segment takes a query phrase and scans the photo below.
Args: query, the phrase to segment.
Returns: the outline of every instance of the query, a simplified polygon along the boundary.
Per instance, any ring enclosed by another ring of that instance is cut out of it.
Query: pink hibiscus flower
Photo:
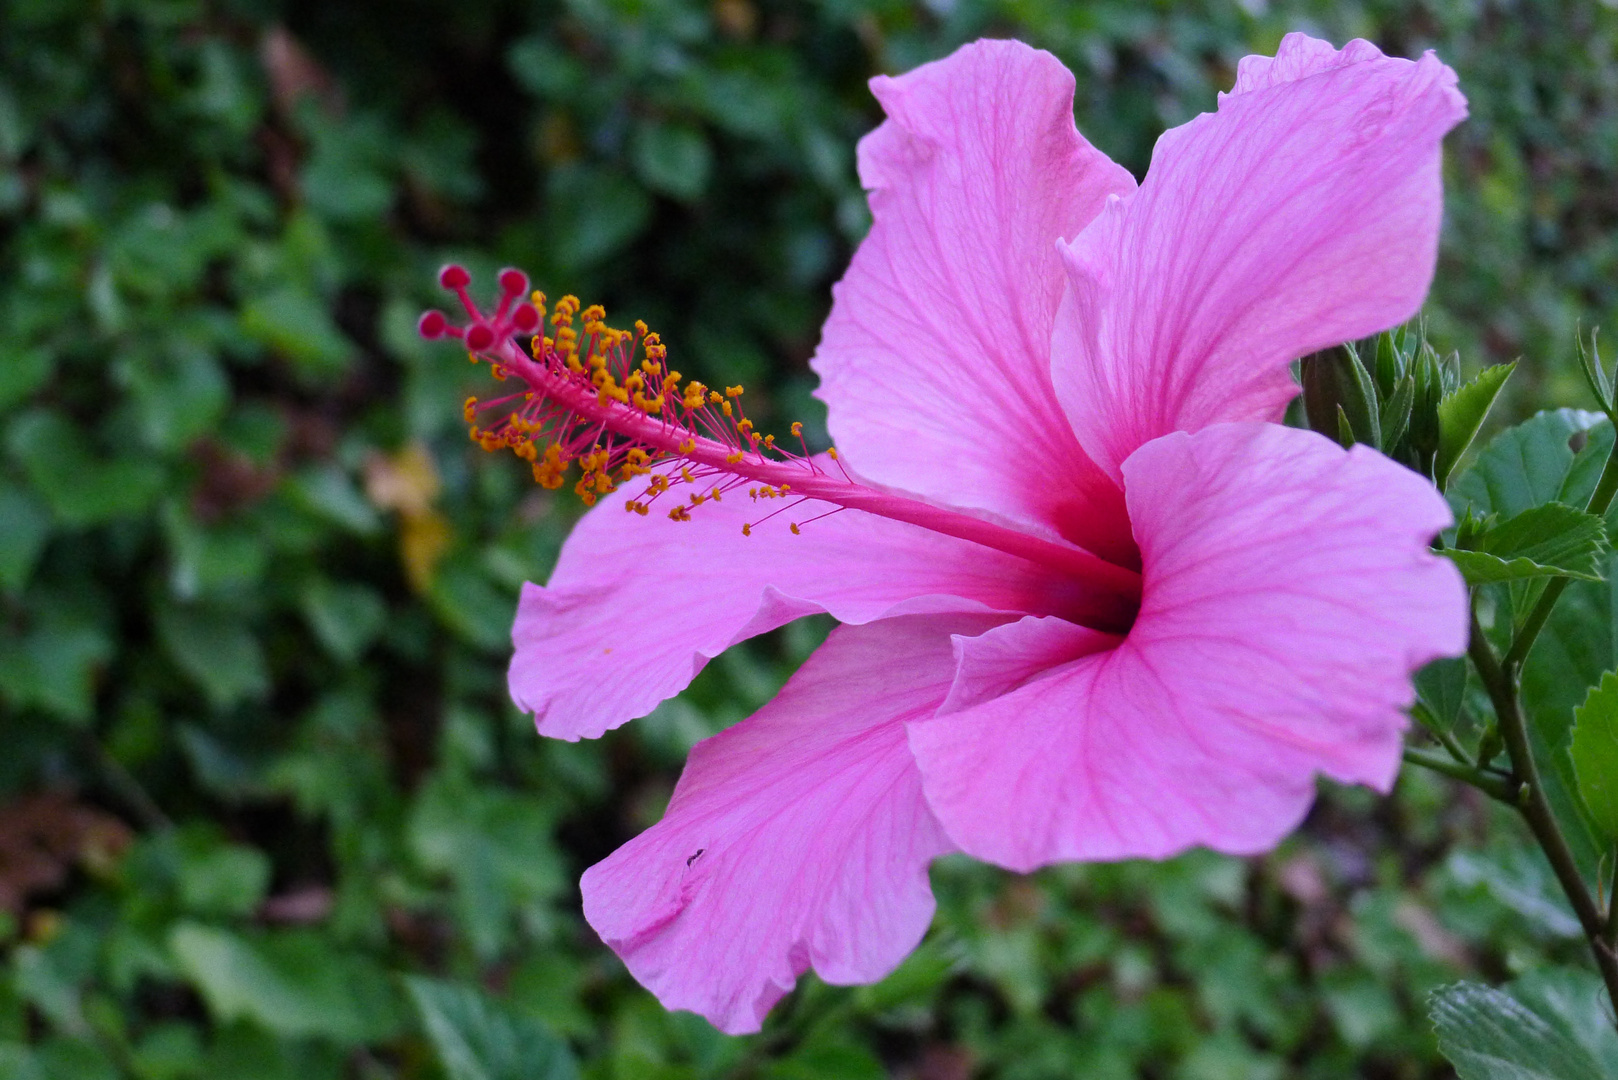
[[[841,456],[786,455],[741,416],[738,387],[720,394],[668,372],[655,334],[611,331],[568,297],[529,356],[511,341],[541,322],[514,270],[492,314],[467,300],[465,271],[445,271],[473,320],[464,330],[429,312],[423,333],[459,335],[521,391],[467,411],[514,410],[475,438],[526,456],[548,487],[577,459],[587,500],[633,481],[579,522],[546,588],[526,587],[516,622],[510,692],[547,736],[589,738],[654,709],[728,646],[812,611],[843,623],[766,708],[694,749],[663,820],[583,875],[586,918],[666,1006],[696,1011],[727,1032],[749,1032],[808,967],[833,984],[879,980],[919,942],[932,917],[928,861],[955,850],[1022,872],[1054,861],[1165,857],[1197,844],[1233,854],[1265,851],[1301,821],[1319,775],[1387,790],[1397,772],[1414,668],[1465,648],[1467,607],[1461,577],[1427,545],[1452,518],[1432,485],[1381,456],[1273,423],[1296,390],[1287,366],[1295,357],[1402,322],[1418,310],[1433,273],[1441,206],[1439,141],[1466,113],[1451,70],[1434,58],[1391,59],[1361,40],[1340,50],[1295,33],[1272,58],[1248,57],[1218,108],[1162,136],[1143,185],[1088,144],[1072,123],[1073,78],[1053,57],[1014,42],[982,41],[901,77],[871,83],[889,118],[859,146],[875,222],[841,285],[814,364]],[[652,507],[681,523],[642,521]]]

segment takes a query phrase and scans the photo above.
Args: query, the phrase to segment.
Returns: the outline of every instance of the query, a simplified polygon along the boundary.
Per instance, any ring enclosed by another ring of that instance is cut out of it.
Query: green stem
[[[1548,583],[1505,656],[1504,665],[1507,670],[1516,671],[1523,663],[1560,597],[1568,585],[1570,578],[1555,578]],[[1604,515],[1618,491],[1618,442],[1609,456],[1602,473],[1586,507],[1586,512],[1599,517]]]
[[[1502,665],[1484,634],[1474,611],[1468,652],[1495,707],[1499,731],[1511,762],[1514,782],[1520,785],[1517,806],[1532,834],[1542,848],[1587,937],[1612,1002],[1618,1003],[1618,956],[1606,941],[1607,921],[1600,912],[1581,873],[1571,849],[1551,809],[1531,747],[1526,721],[1520,705],[1516,667]]]
[[[1421,766],[1469,784],[1495,799],[1512,805],[1516,804],[1516,790],[1509,778],[1492,770],[1487,771],[1424,748],[1407,746],[1404,751],[1404,761]]]

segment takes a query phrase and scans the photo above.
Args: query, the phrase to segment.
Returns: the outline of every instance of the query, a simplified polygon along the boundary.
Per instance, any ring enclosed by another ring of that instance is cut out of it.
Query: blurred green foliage
[[[1023,879],[951,858],[934,871],[941,911],[926,945],[882,985],[847,991],[808,980],[759,1037],[731,1040],[641,992],[578,916],[577,873],[658,816],[688,746],[763,703],[826,628],[802,623],[724,657],[654,716],[590,745],[540,741],[504,698],[503,668],[516,589],[545,575],[576,509],[533,489],[511,462],[475,455],[458,421],[473,371],[412,333],[439,262],[467,261],[485,284],[503,262],[659,328],[688,373],[748,385],[763,422],[817,418],[806,366],[834,281],[869,221],[853,170],[853,143],[879,119],[863,80],[918,64],[980,34],[1013,34],[1056,51],[1076,72],[1081,130],[1139,175],[1158,132],[1210,107],[1245,52],[1271,50],[1287,29],[1372,38],[1394,53],[1433,47],[1459,70],[1473,118],[1448,141],[1448,228],[1429,329],[1471,367],[1523,357],[1509,392],[1516,410],[1579,400],[1572,330],[1618,310],[1618,12],[1568,0],[1367,0],[1173,4],[1132,0],[617,0],[305,3],[246,0],[0,1],[0,873],[0,1076],[29,1080],[677,1078],[1416,1077],[1445,1075],[1422,1005],[1426,991],[1465,973],[1496,980],[1580,949],[1545,869],[1499,812],[1426,776],[1406,776],[1394,799],[1331,790],[1301,834],[1271,857],[1061,868]]]

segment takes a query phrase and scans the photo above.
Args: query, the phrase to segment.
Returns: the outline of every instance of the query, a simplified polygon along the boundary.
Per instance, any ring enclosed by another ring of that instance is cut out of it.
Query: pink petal
[[[784,504],[778,500],[756,502],[739,491],[692,509],[690,522],[671,522],[657,509],[647,518],[625,512],[621,503],[631,492],[605,499],[574,527],[547,587],[524,586],[513,633],[515,650],[507,681],[517,706],[535,715],[540,733],[566,739],[591,738],[642,715],[683,689],[708,661],[733,644],[807,614],[828,612],[844,623],[862,623],[891,614],[943,611],[1051,612],[1071,601],[1072,583],[1022,560],[978,545],[858,511],[846,511],[803,526],[800,535],[790,534],[790,522],[802,522],[835,508],[809,501],[741,535],[741,527]]]
[[[1146,181],[1134,197],[1114,201],[1064,252],[1071,286],[1058,315],[1052,345],[1055,389],[1089,457],[1113,475],[1133,450],[1159,435],[1227,420],[1273,419],[1296,390],[1286,365],[1303,354],[1395,325],[1416,313],[1434,270],[1441,211],[1440,140],[1467,112],[1453,72],[1428,52],[1418,62],[1385,57],[1371,44],[1356,40],[1340,52],[1301,34],[1290,34],[1275,58],[1244,59],[1236,87],[1217,109],[1161,136]]]
[[[904,721],[936,710],[954,675],[950,633],[980,633],[994,622],[992,616],[891,618],[857,628],[839,627],[770,704],[749,719],[695,747],[663,820],[584,873],[582,884],[586,919],[667,1008],[692,1010],[732,1035],[756,1030],[769,1009],[810,966],[828,983],[872,983],[890,972],[920,941],[935,909],[927,878],[927,862],[951,848],[921,796],[920,779],[905,742]]]
[[[1461,653],[1467,638],[1466,591],[1454,566],[1428,552],[1429,539],[1452,520],[1446,504],[1428,482],[1362,446],[1348,452],[1311,432],[1243,422],[1157,438],[1123,464],[1128,503],[1144,562],[1145,593],[1139,618],[1120,647],[1070,662],[992,701],[911,725],[910,736],[930,803],[954,841],[968,853],[1020,871],[1056,860],[1168,856],[1196,844],[1238,854],[1266,850],[1297,824],[1311,803],[1315,773],[1387,790],[1397,772],[1412,670],[1435,657]],[[1054,620],[1023,620],[1017,632],[1073,637]]]
[[[1076,235],[1111,194],[1134,190],[1133,178],[1086,142],[1073,126],[1073,77],[1054,57],[1013,41],[981,41],[897,78],[878,77],[870,85],[890,118],[859,144],[860,178],[869,191],[874,224],[841,283],[814,362],[836,441],[866,478],[954,505],[988,510],[1025,524],[1068,530],[1068,539],[1104,547],[1106,536],[1089,537],[1088,492],[1106,500],[1109,486],[1079,451],[1054,395],[1048,370],[1050,331],[1064,282],[1055,242]],[[1114,493],[1109,524],[1122,525]]]
[[[997,698],[1041,677],[1074,660],[1117,647],[1122,638],[1051,616],[1028,616],[1018,621],[1004,624],[976,637],[955,637],[957,672],[949,693],[938,714],[942,715],[962,711]]]

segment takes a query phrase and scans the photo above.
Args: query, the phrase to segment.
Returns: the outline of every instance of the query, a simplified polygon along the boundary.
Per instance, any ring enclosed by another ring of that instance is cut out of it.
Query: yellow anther
[[[711,403],[718,403],[723,400],[722,396],[716,391],[710,391],[708,394],[708,401]]]
[[[764,445],[770,449],[774,449],[775,436],[772,434],[764,436]]]
[[[475,421],[478,400],[474,395],[466,399],[463,408],[464,420],[470,424]]]
[[[835,448],[830,448],[827,453],[832,460],[838,460],[839,455]]]
[[[737,431],[745,436],[751,433],[753,426],[752,421],[748,419],[743,419],[737,424]]]
[[[679,449],[682,454],[690,454],[695,450],[696,443],[694,438],[689,438],[679,443]]]
[[[648,327],[644,320],[638,320],[634,323],[635,331],[644,337],[649,333]]]
[[[682,467],[680,471],[680,479],[687,483],[694,483],[694,480],[690,472],[688,467]]]
[[[725,461],[730,464],[735,464],[740,463],[744,456],[743,451],[736,451],[726,456]]]
[[[679,505],[669,511],[669,518],[674,521],[690,521],[691,519],[688,508],[683,505]]]
[[[731,401],[726,400],[721,403],[722,414],[728,418],[733,415],[733,409]]]
[[[732,387],[726,387],[725,393],[727,397],[734,398],[739,398],[743,393],[743,388],[740,384]]]
[[[803,426],[801,422],[793,422],[791,426],[791,434],[795,437],[802,437]]]
[[[777,490],[779,494],[784,495],[791,490],[790,484],[781,484]]]
[[[582,316],[584,320],[592,322],[599,322],[605,318],[605,310],[602,305],[596,304],[585,309]]]
[[[798,523],[790,523],[790,531],[795,535],[801,535]]]
[[[506,369],[501,365],[492,363],[490,372],[491,376],[498,381],[505,381],[507,377]]]
[[[742,526],[742,532],[744,536],[751,536],[751,525],[745,522]]]

